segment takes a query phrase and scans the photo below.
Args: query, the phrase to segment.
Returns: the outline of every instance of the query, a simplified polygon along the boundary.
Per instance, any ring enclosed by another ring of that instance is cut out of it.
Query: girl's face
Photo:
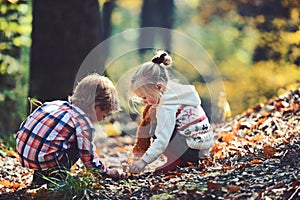
[[[146,94],[138,93],[137,91],[137,94],[142,100],[144,104],[151,105],[155,105],[159,103],[159,96],[157,94],[153,93],[152,95],[150,94]]]
[[[136,91],[136,95],[141,98],[144,104],[151,105],[157,105],[160,101],[161,95],[162,97],[162,92],[161,88],[156,86],[155,88],[141,89]]]

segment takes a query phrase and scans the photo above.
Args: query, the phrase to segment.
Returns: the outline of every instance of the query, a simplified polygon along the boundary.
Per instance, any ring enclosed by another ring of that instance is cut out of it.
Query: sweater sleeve
[[[157,108],[156,119],[157,117],[157,125],[155,130],[155,134],[156,138],[149,149],[146,151],[142,158],[145,162],[149,164],[151,163],[159,157],[166,149],[169,143],[169,142],[174,130],[176,122],[176,115],[177,107],[166,107],[162,106],[162,107]]]
[[[79,132],[81,133],[77,134],[77,140],[79,152],[79,155],[82,161],[86,168],[94,168],[101,169],[103,173],[106,173],[107,172],[107,168],[106,167],[100,160],[97,154],[96,153],[96,147],[93,141],[94,129],[90,129],[90,130]]]

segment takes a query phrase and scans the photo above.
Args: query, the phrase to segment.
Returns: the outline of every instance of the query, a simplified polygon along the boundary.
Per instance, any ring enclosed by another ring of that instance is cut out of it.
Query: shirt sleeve
[[[95,129],[91,127],[78,133],[77,134],[77,142],[79,151],[79,155],[82,161],[86,168],[95,168],[100,169],[105,173],[107,172],[107,168],[100,160],[97,154],[96,153],[96,148],[93,140],[94,138]]]
[[[176,120],[176,114],[177,108],[165,107],[159,107],[161,108],[157,108],[156,119],[157,117],[157,125],[155,130],[155,134],[156,138],[149,149],[146,151],[142,158],[145,162],[149,164],[153,162],[155,160],[162,154],[163,154],[167,147],[169,143],[171,137],[175,128]]]

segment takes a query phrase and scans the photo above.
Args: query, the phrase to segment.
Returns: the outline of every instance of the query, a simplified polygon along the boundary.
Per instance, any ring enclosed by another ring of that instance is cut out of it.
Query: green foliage
[[[300,83],[299,79],[300,75],[300,54],[299,47],[300,43],[299,14],[299,1],[276,1],[276,9],[287,11],[288,14],[277,13],[263,8],[268,8],[271,2],[233,1],[229,5],[227,0],[218,1],[214,0],[212,1],[199,1],[197,5],[197,11],[193,10],[188,17],[184,16],[186,18],[184,26],[178,27],[187,34],[190,35],[204,47],[216,64],[221,73],[228,100],[231,106],[233,115],[238,114],[248,108],[291,89],[296,88]],[[197,82],[194,78],[194,82],[200,95],[205,101],[211,99],[210,94],[206,87],[212,88],[217,82]],[[197,79],[201,80],[200,75]]]
[[[263,1],[235,0],[214,0],[208,1],[200,0],[189,0],[185,1],[174,1],[176,7],[174,29],[188,35],[202,46],[213,60],[221,73],[228,100],[231,106],[233,115],[240,113],[247,108],[292,88],[299,84],[300,51],[299,8],[300,4],[298,0]],[[30,13],[31,1],[14,1],[0,0],[0,58],[0,135],[5,136],[14,132],[24,117],[27,103],[28,71],[31,25],[32,17]],[[115,0],[116,6],[112,14],[112,36],[127,29],[139,27],[140,12],[143,1]],[[107,69],[108,76],[117,84],[120,91],[128,91],[129,78],[133,68],[148,60],[153,55],[145,55],[143,59],[134,51],[117,59],[110,63]],[[218,106],[209,104],[211,96],[207,88],[212,88],[217,83],[213,80],[209,82],[204,82],[203,78],[188,61],[174,55],[174,68],[190,82],[195,84],[207,111],[210,106]],[[128,47],[116,40],[111,46],[110,54],[122,55],[122,51]],[[123,37],[128,40],[132,41],[132,45],[136,48],[139,35],[128,35],[124,32]],[[128,103],[125,97],[121,97],[122,105],[126,107]],[[98,0],[102,6],[106,0]],[[275,8],[285,12],[274,12]],[[271,3],[274,9],[267,9]]]
[[[63,179],[56,178],[52,177],[44,177],[46,176],[42,177],[50,182],[49,192],[50,191],[52,192],[54,197],[57,197],[65,199],[94,199],[99,196],[95,193],[95,190],[101,188],[100,183],[102,179],[102,177],[99,170],[93,169],[87,169],[82,172],[82,173],[74,175],[71,174],[68,170],[64,170],[66,177]]]
[[[167,193],[164,193],[160,194],[155,194],[149,199],[156,200],[166,200],[173,199],[175,196],[176,195],[172,195]]]
[[[2,17],[0,19],[0,108],[1,112],[0,117],[0,137],[6,138],[9,135],[16,131],[17,127],[24,118],[26,114],[26,108],[28,80],[29,47],[31,43],[30,35],[31,31],[31,23],[30,4],[26,1],[12,1],[0,0],[0,12]]]
[[[232,60],[222,64],[228,66],[222,68],[222,73],[225,78],[224,83],[228,97],[232,110],[233,114],[238,114],[249,107],[256,105],[263,102],[288,90],[295,89],[300,83],[299,76],[300,78],[300,72],[299,68],[295,65],[287,63],[279,65],[274,62],[270,61],[256,63],[252,66],[243,65],[243,64],[235,60]]]
[[[3,145],[5,148],[5,150],[11,150],[15,149],[16,145],[16,141],[14,135],[10,135],[4,139],[2,138],[0,138],[0,144],[4,144]]]

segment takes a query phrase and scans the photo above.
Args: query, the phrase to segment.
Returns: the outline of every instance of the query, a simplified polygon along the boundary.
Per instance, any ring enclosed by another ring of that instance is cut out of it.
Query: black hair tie
[[[152,62],[158,64],[160,64],[164,62],[165,58],[164,57],[168,54],[164,53],[159,56],[161,57],[156,57],[152,59]]]

